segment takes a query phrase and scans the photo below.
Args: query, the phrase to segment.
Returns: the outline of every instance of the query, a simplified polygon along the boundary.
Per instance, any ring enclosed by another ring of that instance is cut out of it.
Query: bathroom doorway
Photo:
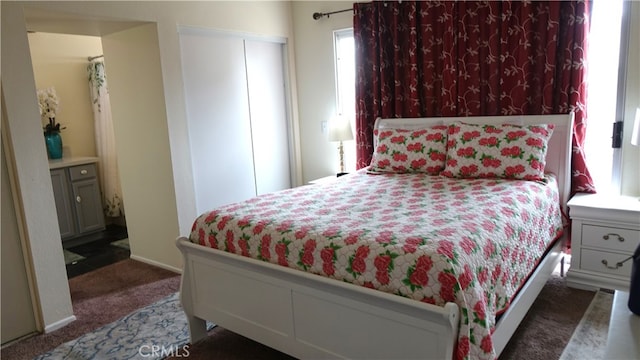
[[[113,130],[107,131],[101,121],[110,121],[110,108],[107,87],[96,90],[96,85],[106,85],[106,65],[103,59],[101,37],[95,36],[30,31],[28,36],[36,87],[41,95],[39,99],[40,104],[50,104],[55,107],[50,114],[55,115],[54,120],[47,120],[47,115],[42,116],[43,127],[53,121],[59,126],[59,134],[63,140],[62,158],[49,160],[67,274],[71,278],[121,260],[129,258],[130,253],[122,193],[119,189],[119,177],[116,160]],[[105,150],[105,141],[114,142]]]

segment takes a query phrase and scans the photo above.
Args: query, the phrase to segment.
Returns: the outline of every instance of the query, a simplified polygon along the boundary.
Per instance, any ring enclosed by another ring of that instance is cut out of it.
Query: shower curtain
[[[100,61],[93,61],[87,67],[89,78],[90,92],[94,116],[95,137],[97,154],[99,159],[98,165],[102,191],[102,198],[105,215],[109,217],[118,217],[124,214],[118,170],[115,143],[115,139],[112,120],[110,102],[105,72],[104,62]]]

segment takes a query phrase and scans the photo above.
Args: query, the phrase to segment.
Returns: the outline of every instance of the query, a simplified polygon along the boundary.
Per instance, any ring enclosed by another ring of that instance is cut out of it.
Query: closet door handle
[[[83,202],[82,201],[82,198],[79,196],[76,197],[76,202],[79,203]]]
[[[605,234],[603,237],[604,240],[609,240],[610,236],[614,236],[617,237],[620,242],[624,242],[625,241],[624,237],[620,236],[619,234],[613,233],[607,233],[609,234]]]

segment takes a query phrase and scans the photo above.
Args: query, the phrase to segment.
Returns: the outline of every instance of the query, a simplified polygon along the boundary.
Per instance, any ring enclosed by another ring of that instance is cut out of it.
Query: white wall
[[[170,149],[165,100],[163,94],[163,89],[156,23],[151,23],[127,30],[103,36],[102,41],[109,73],[109,85],[119,170],[121,174],[121,185],[126,203],[127,230],[131,251],[131,257],[177,270],[181,268],[180,256],[173,239],[167,234],[179,234]]]
[[[0,252],[1,258],[1,281],[0,300],[2,319],[0,334],[2,344],[37,331],[33,305],[25,260],[19,233],[19,227],[14,204],[13,190],[11,186],[8,167],[6,161],[2,142],[0,146],[0,194],[1,208],[0,212],[1,218],[1,248]]]
[[[14,169],[13,174],[16,185],[16,213],[21,231],[20,236],[23,243],[23,249],[27,249],[27,258],[34,260],[26,265],[33,278],[34,299],[37,304],[36,318],[38,330],[52,330],[74,320],[67,279],[46,152],[41,126],[32,67],[22,6],[16,3],[2,2],[1,42],[2,50],[2,90],[4,110],[2,132],[7,136],[3,139],[7,152],[7,163]]]
[[[64,148],[64,156],[96,156],[94,121],[89,90],[87,70],[88,61],[86,57],[103,54],[100,37],[64,34],[42,33],[28,33],[34,75],[37,89],[43,89],[53,86],[58,96],[59,102],[59,110],[56,119],[65,129],[61,132]]]
[[[333,31],[353,27],[353,15],[351,11],[332,15],[328,18],[324,17],[315,21],[311,15],[315,12],[329,12],[352,8],[354,3],[345,1],[297,1],[292,3],[295,40],[295,48],[299,112],[300,118],[300,128],[301,150],[303,162],[303,177],[305,182],[315,179],[335,174],[339,171],[339,157],[336,144],[328,141],[326,134],[321,132],[322,121],[328,121],[336,112],[335,74],[333,42]]]

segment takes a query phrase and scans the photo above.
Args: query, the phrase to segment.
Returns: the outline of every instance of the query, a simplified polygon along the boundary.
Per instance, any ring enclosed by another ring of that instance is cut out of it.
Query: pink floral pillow
[[[546,124],[523,126],[507,124],[497,125],[480,125],[457,122],[450,125],[448,131],[447,154],[446,165],[442,175],[455,178],[501,178],[535,180],[541,180],[544,176],[545,161],[548,141],[554,129],[554,124]]]
[[[437,125],[432,127],[409,129],[386,128],[378,129],[374,134],[377,138],[377,145],[368,171],[377,172],[406,173],[410,172],[437,175],[443,170],[445,165],[447,129],[447,125]]]

